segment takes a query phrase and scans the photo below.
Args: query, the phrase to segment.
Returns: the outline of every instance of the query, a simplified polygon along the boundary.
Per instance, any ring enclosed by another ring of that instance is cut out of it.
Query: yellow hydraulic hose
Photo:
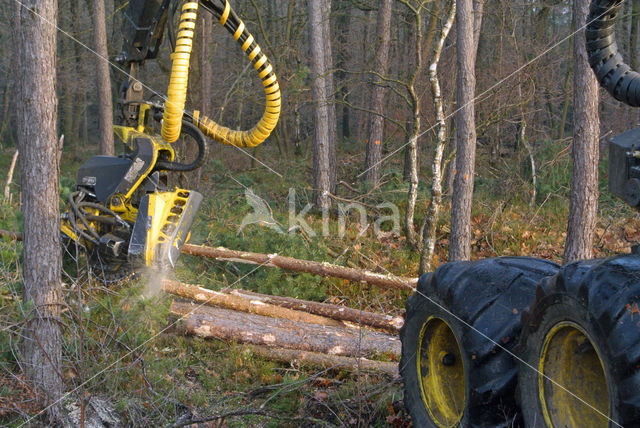
[[[197,16],[198,2],[186,2],[182,7],[182,12],[176,42],[175,52],[171,55],[173,62],[164,113],[161,134],[164,140],[171,143],[175,142],[179,137],[181,130],[183,113],[185,106],[187,90],[190,58]]]
[[[219,10],[220,24],[233,34],[234,39],[239,43],[258,73],[263,85],[266,98],[266,104],[264,113],[260,121],[250,131],[238,131],[220,125],[208,117],[200,116],[200,112],[195,111],[193,115],[193,122],[206,135],[222,143],[240,147],[254,147],[265,141],[277,124],[281,109],[281,97],[279,85],[272,66],[253,37],[247,30],[243,22],[233,11],[228,0],[224,0],[224,7]]]

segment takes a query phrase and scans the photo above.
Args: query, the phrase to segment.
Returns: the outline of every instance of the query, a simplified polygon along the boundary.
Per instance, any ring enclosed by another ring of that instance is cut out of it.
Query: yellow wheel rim
[[[439,427],[444,428],[456,426],[461,420],[464,412],[466,396],[465,373],[461,349],[452,330],[446,322],[440,318],[430,317],[424,324],[420,333],[417,360],[417,367],[423,401],[433,422]]]
[[[588,334],[579,326],[571,322],[562,322],[554,326],[546,336],[539,364],[539,394],[547,427],[586,427],[609,427],[609,397],[606,374],[598,351]]]

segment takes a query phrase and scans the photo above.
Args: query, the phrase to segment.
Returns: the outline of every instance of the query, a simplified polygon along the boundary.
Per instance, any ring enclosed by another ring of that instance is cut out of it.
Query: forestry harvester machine
[[[68,208],[62,217],[62,233],[65,241],[86,250],[93,273],[102,280],[114,281],[144,266],[162,269],[173,269],[187,237],[203,196],[194,190],[169,188],[168,173],[193,171],[201,167],[206,160],[207,146],[205,135],[221,143],[242,147],[253,147],[262,143],[276,126],[280,112],[280,90],[272,65],[227,0],[130,0],[125,16],[123,31],[124,42],[123,51],[116,59],[129,75],[120,90],[119,109],[119,123],[113,130],[124,144],[125,152],[122,156],[95,156],[83,164],[78,171],[76,190],[70,195]],[[265,111],[259,123],[249,131],[236,131],[220,125],[196,111],[185,110],[190,58],[199,7],[211,13],[232,34],[258,73],[263,85],[266,98]],[[166,31],[172,48],[172,69],[166,98],[161,102],[145,101],[145,86],[137,79],[138,67],[147,60],[156,58]],[[194,139],[198,147],[197,157],[190,163],[178,163],[173,145],[182,134]],[[179,8],[181,13],[177,30],[173,18]],[[161,128],[159,136],[154,130],[154,125]]]
[[[416,293],[408,299],[406,320],[401,332],[402,356],[400,367],[405,389],[405,403],[416,427],[576,427],[640,427],[640,251],[605,259],[580,261],[561,266],[545,260],[523,257],[508,257],[446,264],[420,278]],[[616,99],[631,106],[640,106],[640,75],[624,63],[615,41],[614,28],[623,0],[592,0],[586,26],[588,60],[600,83]],[[640,127],[611,138],[609,153],[609,175],[610,191],[636,209],[640,208]]]

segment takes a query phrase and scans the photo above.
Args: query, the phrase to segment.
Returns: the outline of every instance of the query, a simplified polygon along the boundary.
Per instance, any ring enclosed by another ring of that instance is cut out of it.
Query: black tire
[[[537,288],[536,299],[529,314],[523,313],[523,329],[520,348],[522,359],[518,392],[526,427],[563,426],[590,427],[640,427],[640,310],[640,256],[626,255],[603,260],[576,262],[563,267],[557,276],[541,282]]]
[[[417,292],[408,299],[405,323],[401,331],[402,351],[400,370],[404,382],[405,404],[416,427],[432,427],[469,426],[498,427],[515,425],[519,418],[515,398],[518,364],[502,347],[511,350],[517,342],[520,331],[520,314],[534,300],[536,285],[542,278],[556,274],[559,267],[552,262],[529,258],[499,258],[470,262],[456,262],[441,266],[435,273],[423,275],[420,279]]]

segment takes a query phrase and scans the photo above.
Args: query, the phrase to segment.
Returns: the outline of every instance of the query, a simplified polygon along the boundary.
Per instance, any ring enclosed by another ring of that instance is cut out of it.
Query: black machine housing
[[[640,128],[636,128],[618,135],[612,138],[609,143],[609,187],[611,192],[624,200],[633,208],[640,209]]]

